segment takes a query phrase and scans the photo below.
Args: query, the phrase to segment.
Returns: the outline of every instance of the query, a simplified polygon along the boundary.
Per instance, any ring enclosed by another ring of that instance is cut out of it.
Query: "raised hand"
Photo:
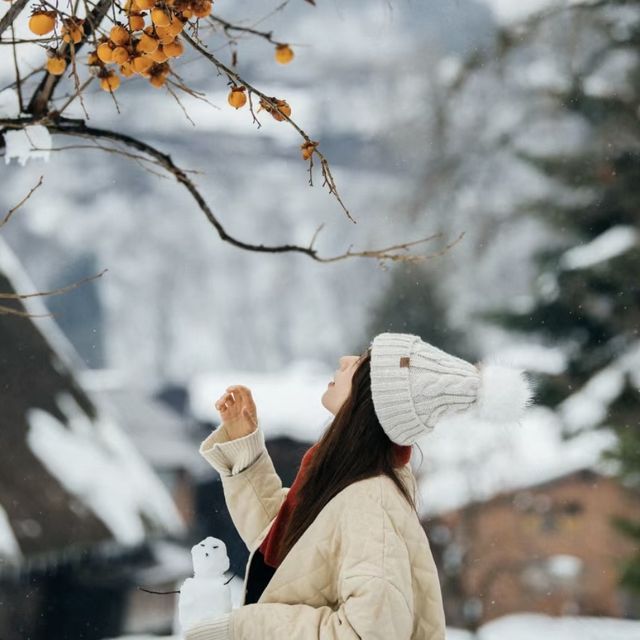
[[[252,397],[250,389],[242,385],[233,385],[226,388],[225,392],[215,403],[215,407],[219,411],[222,421],[222,427],[227,433],[230,440],[236,439],[250,434],[257,429],[258,425],[256,407]]]

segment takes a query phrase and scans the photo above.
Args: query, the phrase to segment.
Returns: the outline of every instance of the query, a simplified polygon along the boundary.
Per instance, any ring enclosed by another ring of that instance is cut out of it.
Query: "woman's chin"
[[[334,415],[335,415],[335,411],[330,401],[328,401],[327,397],[329,394],[329,389],[327,389],[323,394],[321,398],[321,403],[328,411]]]

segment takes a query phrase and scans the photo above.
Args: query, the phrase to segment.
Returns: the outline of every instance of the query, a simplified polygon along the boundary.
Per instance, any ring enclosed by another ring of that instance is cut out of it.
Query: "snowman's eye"
[[[216,549],[219,547],[217,546],[212,547],[215,549]]]
[[[199,546],[203,547],[206,545],[202,544]]]

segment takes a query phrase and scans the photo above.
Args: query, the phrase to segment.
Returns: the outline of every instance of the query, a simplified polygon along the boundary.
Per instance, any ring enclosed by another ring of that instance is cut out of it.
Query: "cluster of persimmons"
[[[120,85],[120,76],[129,77],[135,74],[146,78],[155,87],[163,86],[170,71],[169,59],[181,57],[185,49],[180,34],[189,20],[197,20],[211,15],[212,0],[127,0],[124,6],[126,20],[113,24],[108,35],[101,35],[95,49],[88,54],[88,65],[99,67],[98,75],[101,87],[106,91],[115,91]],[[40,6],[32,12],[29,22],[29,29],[37,35],[43,36],[57,31],[58,26],[63,42],[76,44],[83,41],[85,20],[76,16],[62,17],[55,11]],[[67,65],[66,57],[51,47],[48,51],[47,69],[51,74],[60,75],[65,72]],[[286,44],[276,44],[275,49],[275,60],[285,65],[293,59],[293,50]],[[246,96],[240,91],[245,87],[234,87],[228,96],[229,103],[239,109],[246,101]],[[286,102],[278,107],[288,115]],[[283,119],[277,111],[270,109],[273,116]]]
[[[108,33],[97,34],[96,47],[88,53],[87,64],[94,69],[103,90],[110,92],[117,90],[121,83],[121,77],[142,76],[154,87],[163,87],[171,71],[169,60],[182,56],[185,48],[180,35],[189,21],[195,22],[210,15],[212,8],[212,0],[126,0],[122,10],[122,20],[114,22]],[[85,19],[74,15],[66,16],[42,4],[32,11],[28,25],[30,30],[39,37],[53,33],[71,46],[71,56],[75,55],[73,46],[85,40]],[[281,121],[291,115],[291,108],[285,100],[274,98],[267,100],[260,98],[260,106],[276,120]],[[67,56],[54,47],[48,47],[46,68],[52,75],[62,75],[67,68]],[[247,87],[234,82],[227,97],[228,103],[237,110],[247,104]],[[274,59],[281,64],[287,64],[294,58],[294,52],[287,43],[275,43]],[[308,160],[318,143],[312,140],[301,145],[302,158]]]

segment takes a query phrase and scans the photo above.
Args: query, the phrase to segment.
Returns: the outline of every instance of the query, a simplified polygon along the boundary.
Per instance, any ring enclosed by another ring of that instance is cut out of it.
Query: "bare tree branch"
[[[101,277],[109,269],[104,269],[103,271],[93,276],[88,277],[71,284],[51,291],[41,292],[37,292],[29,294],[7,293],[0,292],[0,300],[21,300],[34,297],[60,295],[76,288],[87,282]],[[20,317],[24,317],[35,318],[57,316],[55,313],[35,314],[2,304],[0,304],[0,315],[12,315]]]
[[[7,12],[0,20],[0,36],[12,24],[28,3],[29,0],[15,0],[9,8]]]
[[[39,181],[19,203],[10,210],[0,222],[0,228],[4,226],[19,207],[21,207],[29,198],[36,189],[41,186],[43,180],[43,176],[40,176]]]
[[[409,247],[437,238],[440,234],[411,242],[398,244],[379,249],[352,252],[350,247],[345,253],[330,257],[321,257],[313,247],[318,231],[314,234],[311,244],[306,247],[290,244],[271,246],[249,243],[239,240],[228,234],[186,172],[175,164],[169,155],[162,152],[146,143],[126,134],[88,126],[81,120],[62,118],[55,120],[47,119],[39,120],[24,117],[13,119],[0,119],[0,125],[9,128],[20,128],[36,122],[47,127],[50,132],[60,134],[118,141],[146,154],[155,160],[157,164],[173,175],[177,181],[187,189],[209,221],[217,231],[221,239],[239,248],[252,251],[268,253],[298,252],[309,256],[318,262],[333,262],[351,257],[361,257],[374,258],[381,261],[387,260],[409,262],[418,262],[440,256],[463,238],[465,231],[453,242],[437,253],[425,255],[413,255],[405,253]]]
[[[84,278],[69,285],[45,292],[37,292],[29,294],[5,293],[0,292],[0,299],[20,299],[20,300],[34,297],[38,297],[60,295],[76,288],[87,282],[101,277],[108,269],[105,268],[98,274]]]

